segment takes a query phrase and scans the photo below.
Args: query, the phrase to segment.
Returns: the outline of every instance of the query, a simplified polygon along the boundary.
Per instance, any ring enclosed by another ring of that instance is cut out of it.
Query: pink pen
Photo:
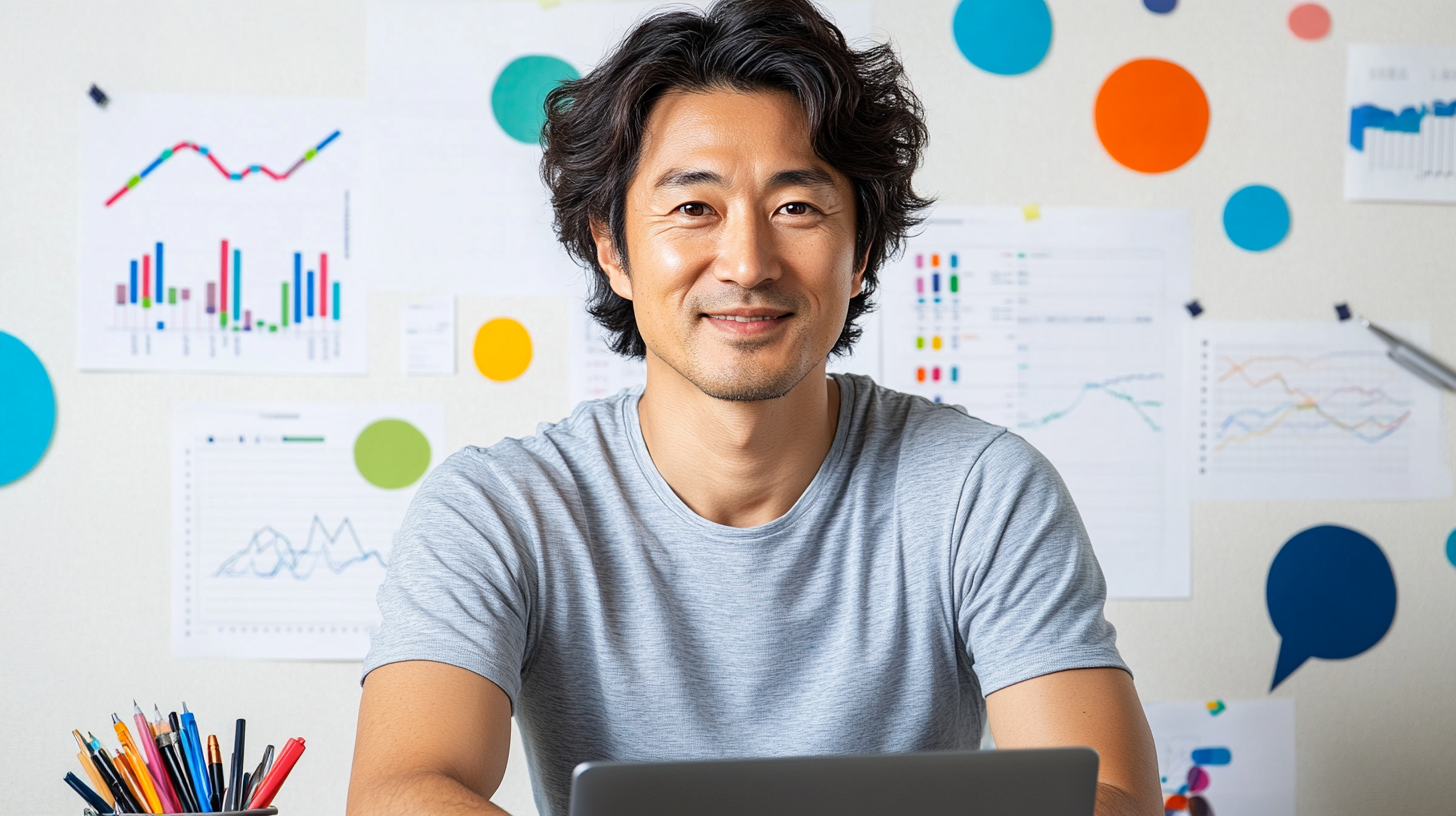
[[[183,813],[157,749],[154,733],[144,714],[134,700],[135,714],[135,721],[140,731],[148,766],[155,783],[156,789],[165,813]]]

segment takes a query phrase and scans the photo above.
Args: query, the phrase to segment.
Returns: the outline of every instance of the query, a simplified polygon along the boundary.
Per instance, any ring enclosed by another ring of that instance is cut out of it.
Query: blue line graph
[[[372,561],[382,568],[387,566],[383,558],[377,551],[363,549],[350,520],[346,516],[331,534],[315,514],[311,522],[306,545],[302,550],[295,550],[289,537],[268,525],[254,532],[247,546],[228,558],[215,573],[219,577],[245,577],[274,578],[286,572],[299,580],[306,580],[322,565],[335,575],[340,574],[355,565]]]
[[[1129,384],[1162,380],[1165,376],[1160,373],[1137,373],[1119,376],[1098,382],[1086,382],[1070,404],[1065,408],[1045,415],[1037,419],[1018,423],[1018,427],[1024,429],[1040,428],[1070,415],[1083,403],[1089,394],[1098,393],[1105,394],[1132,409],[1152,431],[1161,432],[1163,428],[1147,409],[1161,408],[1162,400],[1140,399],[1131,394],[1125,386]]]

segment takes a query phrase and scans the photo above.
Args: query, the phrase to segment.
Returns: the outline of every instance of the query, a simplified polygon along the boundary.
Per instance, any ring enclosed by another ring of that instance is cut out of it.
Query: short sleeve
[[[480,449],[467,449],[450,457],[427,477],[412,502],[395,541],[378,601],[382,620],[364,664],[364,675],[383,664],[411,660],[427,660],[455,665],[486,677],[506,692],[514,708],[520,692],[522,667],[526,657],[534,570],[511,530],[509,511],[498,502],[504,491],[491,490],[492,474]]]
[[[1061,478],[1050,463],[1024,439],[1005,432],[987,447],[972,467],[962,493],[957,517],[958,535],[954,563],[957,625],[984,694],[1045,674],[1076,668],[1113,667],[1127,670],[1116,648],[1114,627],[1104,618],[1105,583],[1081,518]]]

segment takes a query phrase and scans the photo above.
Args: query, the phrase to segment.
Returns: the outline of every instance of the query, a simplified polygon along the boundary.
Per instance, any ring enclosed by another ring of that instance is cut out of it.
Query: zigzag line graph
[[[1161,407],[1163,403],[1159,400],[1138,399],[1122,386],[1129,383],[1163,380],[1164,375],[1159,372],[1123,375],[1098,382],[1085,383],[1072,402],[1065,408],[1045,415],[1037,419],[1018,423],[1018,428],[1031,429],[1043,427],[1072,413],[1090,393],[1103,393],[1126,405],[1132,410],[1154,431],[1162,431],[1162,426],[1149,414],[1147,409]]]
[[[341,135],[341,130],[336,130],[315,146],[307,149],[303,155],[284,172],[278,173],[261,164],[250,165],[239,172],[230,171],[221,163],[208,147],[191,142],[183,141],[163,150],[160,155],[138,174],[131,177],[126,184],[105,202],[105,206],[109,207],[164,163],[180,151],[189,150],[208,159],[215,168],[227,179],[233,181],[240,181],[252,174],[260,173],[276,181],[285,181],[305,163],[312,160],[316,155]]]
[[[321,564],[334,574],[341,574],[354,565],[374,561],[382,568],[387,566],[382,556],[375,550],[364,551],[350,520],[346,517],[331,534],[317,516],[313,515],[306,545],[302,550],[295,550],[290,539],[269,525],[255,531],[246,547],[229,557],[216,572],[217,577],[234,577],[253,576],[263,578],[273,578],[286,571],[299,580],[308,579]]]
[[[1374,445],[1397,432],[1411,418],[1410,401],[1398,399],[1381,388],[1356,385],[1340,385],[1314,393],[1291,383],[1284,373],[1279,371],[1263,376],[1256,376],[1248,369],[1259,364],[1291,364],[1307,370],[1320,368],[1325,363],[1342,358],[1369,358],[1376,355],[1366,352],[1335,352],[1310,358],[1287,355],[1258,355],[1239,360],[1221,356],[1220,361],[1229,367],[1215,381],[1221,385],[1236,379],[1256,392],[1276,383],[1286,399],[1264,408],[1250,407],[1228,413],[1219,423],[1217,450],[1265,436],[1280,428],[1310,431],[1334,428]]]

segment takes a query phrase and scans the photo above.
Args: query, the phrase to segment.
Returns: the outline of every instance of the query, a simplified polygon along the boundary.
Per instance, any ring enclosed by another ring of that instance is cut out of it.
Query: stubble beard
[[[813,370],[818,361],[812,348],[814,341],[809,325],[797,323],[790,342],[799,352],[796,359],[785,365],[771,369],[758,364],[752,352],[760,343],[749,339],[737,341],[727,340],[724,345],[744,351],[737,362],[730,366],[715,365],[706,359],[700,347],[707,332],[714,331],[710,325],[687,331],[680,355],[665,355],[653,352],[681,376],[710,398],[734,402],[751,402],[778,399],[788,394]],[[732,305],[762,306],[768,305],[793,313],[791,320],[798,320],[803,313],[802,304],[791,302],[762,303],[760,298],[752,298],[749,303],[737,303]],[[697,307],[692,314],[712,313],[725,307]],[[711,318],[694,317],[699,321]]]

